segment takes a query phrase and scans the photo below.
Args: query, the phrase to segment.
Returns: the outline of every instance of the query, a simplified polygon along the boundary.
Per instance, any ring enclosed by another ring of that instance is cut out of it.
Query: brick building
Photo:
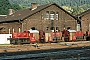
[[[77,14],[77,18],[81,21],[81,28],[83,32],[86,32],[88,29],[90,32],[90,9],[88,9],[88,10],[78,15]]]
[[[65,28],[69,27],[74,30],[77,30],[77,22],[79,22],[79,20],[78,20],[73,16],[66,11],[62,8],[56,4],[55,3],[51,3],[44,5],[38,6],[38,4],[34,3],[30,4],[33,6],[30,8],[25,9],[17,11],[17,12],[12,13],[12,11],[11,9],[11,14],[10,14],[7,16],[1,19],[0,20],[0,28],[4,28],[0,30],[1,32],[5,31],[3,32],[12,33],[13,31],[17,31],[18,32],[28,30],[34,27],[35,29],[40,30],[48,30],[46,29],[51,30],[59,30],[61,31]]]

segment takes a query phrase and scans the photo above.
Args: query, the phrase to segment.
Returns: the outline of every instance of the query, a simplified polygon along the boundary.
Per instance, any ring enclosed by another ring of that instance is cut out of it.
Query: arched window
[[[56,12],[56,20],[59,20],[59,14],[60,13]]]
[[[54,18],[55,12],[51,11],[50,14],[50,20],[54,20]]]
[[[55,28],[53,27],[51,27],[50,30],[55,30]]]
[[[46,11],[46,20],[50,19],[49,18],[49,11]]]
[[[9,29],[9,35],[10,33],[10,27]]]
[[[48,30],[50,28],[48,27],[45,29]]]
[[[56,27],[56,31],[58,32],[59,31],[59,27]]]
[[[21,32],[21,28],[19,26],[19,32]]]
[[[14,34],[15,30],[13,27],[13,32]]]
[[[36,30],[35,27],[31,27],[32,30]]]
[[[59,30],[59,27],[56,27],[56,30]]]

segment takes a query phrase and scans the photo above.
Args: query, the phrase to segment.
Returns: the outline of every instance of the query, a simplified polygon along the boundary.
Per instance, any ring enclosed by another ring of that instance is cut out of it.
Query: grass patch
[[[0,44],[0,46],[11,46],[11,44]]]

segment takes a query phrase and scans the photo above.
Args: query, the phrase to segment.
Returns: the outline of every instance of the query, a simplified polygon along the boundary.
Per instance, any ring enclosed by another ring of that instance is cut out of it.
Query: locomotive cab
[[[41,43],[45,43],[45,32],[42,30],[40,30],[39,33],[39,42]]]

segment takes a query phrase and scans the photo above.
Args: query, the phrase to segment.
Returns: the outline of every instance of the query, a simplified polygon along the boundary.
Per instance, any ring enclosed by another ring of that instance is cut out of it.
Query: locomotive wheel
[[[20,45],[21,45],[21,40],[18,40],[17,44]]]
[[[68,37],[64,37],[64,41],[67,42],[69,42]]]
[[[14,44],[16,44],[16,40],[12,40],[11,43],[12,44],[16,45]]]
[[[41,43],[44,43],[44,39],[42,38],[40,39]]]

